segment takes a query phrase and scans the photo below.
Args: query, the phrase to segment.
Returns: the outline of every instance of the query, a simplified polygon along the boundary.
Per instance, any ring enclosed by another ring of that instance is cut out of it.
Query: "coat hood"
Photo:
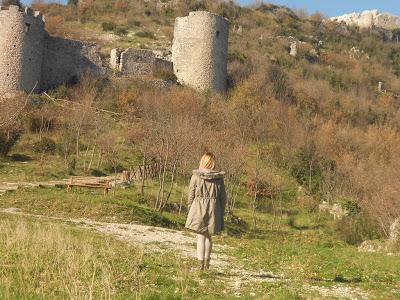
[[[208,180],[212,180],[224,178],[225,172],[220,172],[211,170],[209,171],[202,170],[196,169],[198,170],[193,170],[193,174],[198,175],[201,179]]]

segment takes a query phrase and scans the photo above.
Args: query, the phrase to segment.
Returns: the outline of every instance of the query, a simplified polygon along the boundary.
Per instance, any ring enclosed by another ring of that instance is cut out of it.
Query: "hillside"
[[[187,87],[165,83],[166,75],[126,77],[115,74],[107,78],[85,75],[79,82],[61,86],[44,94],[18,95],[13,98],[0,98],[0,194],[5,183],[32,183],[66,179],[72,175],[97,176],[116,176],[124,170],[134,170],[138,165],[157,164],[162,172],[151,178],[135,180],[132,185],[103,196],[102,191],[83,188],[67,192],[57,187],[29,189],[21,188],[3,195],[0,202],[1,209],[16,208],[26,214],[7,216],[0,224],[1,228],[18,228],[28,244],[38,250],[37,241],[28,238],[31,233],[45,240],[52,257],[60,250],[67,258],[74,253],[47,240],[42,232],[48,230],[56,240],[63,236],[81,252],[96,256],[84,273],[70,271],[68,278],[85,286],[81,295],[68,285],[59,296],[86,297],[95,285],[95,296],[104,298],[107,292],[101,289],[108,275],[114,281],[106,287],[115,292],[115,298],[124,298],[128,289],[143,299],[239,297],[268,299],[373,298],[395,299],[399,294],[399,238],[391,226],[400,215],[399,193],[400,163],[400,44],[395,40],[399,33],[376,28],[366,29],[325,20],[318,13],[308,16],[303,12],[268,4],[251,7],[240,7],[229,1],[138,1],[80,0],[66,6],[35,1],[33,8],[46,14],[46,31],[55,36],[94,42],[99,46],[104,65],[108,65],[111,49],[128,47],[157,50],[165,55],[170,55],[175,19],[194,10],[206,10],[224,16],[230,21],[229,54],[229,89],[225,94],[199,93]],[[194,270],[191,258],[175,256],[167,264],[171,244],[160,245],[161,257],[150,251],[147,256],[120,241],[84,231],[87,220],[119,224],[137,223],[179,230],[183,228],[187,206],[185,202],[189,177],[204,150],[211,150],[217,155],[219,169],[225,170],[228,195],[227,231],[218,238],[218,252],[254,276],[238,284],[220,274],[221,270],[205,274],[187,275]],[[53,278],[60,280],[60,273],[54,273],[50,263],[45,266],[47,277],[42,283],[39,270],[35,269],[33,285],[42,286],[39,291],[28,285],[13,287],[13,283],[29,275],[29,270],[1,272],[0,296],[36,295],[57,296],[56,288],[49,284]],[[13,255],[14,248],[9,247],[0,260],[5,265],[18,264]],[[8,233],[0,236],[0,245],[10,245],[15,242]],[[212,280],[225,291],[223,296],[211,285]],[[86,238],[90,238],[89,249],[81,245]],[[269,281],[263,271],[278,277]],[[60,268],[65,268],[64,259],[59,259]],[[92,267],[97,265],[101,268],[98,275]],[[135,262],[128,262],[129,256],[135,256]],[[111,250],[98,246],[105,243]],[[365,248],[377,253],[364,253]],[[47,216],[39,221],[37,215]]]

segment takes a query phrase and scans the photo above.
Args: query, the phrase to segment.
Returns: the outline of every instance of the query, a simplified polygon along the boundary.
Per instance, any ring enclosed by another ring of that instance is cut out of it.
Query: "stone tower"
[[[40,86],[43,52],[45,33],[43,16],[38,12],[34,12],[28,8],[21,12],[18,6],[10,6],[7,9],[0,7],[0,94],[19,90],[23,90],[29,92],[33,90],[38,90]]]
[[[190,86],[198,90],[203,91],[211,90],[217,92],[224,92],[227,88],[227,68],[228,50],[229,22],[223,17],[204,11],[198,11],[196,12],[190,12],[188,17],[177,18],[175,22],[174,39],[172,49],[172,58],[174,66],[174,72],[180,83]]]

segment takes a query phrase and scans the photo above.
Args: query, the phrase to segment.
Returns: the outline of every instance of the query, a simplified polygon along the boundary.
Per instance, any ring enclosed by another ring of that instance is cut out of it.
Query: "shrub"
[[[271,83],[273,92],[277,100],[290,103],[294,103],[295,99],[293,91],[287,75],[282,69],[277,66],[271,66],[267,72],[267,77],[269,82]]]
[[[142,25],[143,24],[139,21],[133,18],[132,19],[128,19],[127,24],[130,26],[141,27]]]
[[[172,70],[169,70],[161,68],[157,70],[156,71],[154,75],[156,77],[165,80],[175,82],[177,81],[177,77],[176,76]]]
[[[121,36],[126,35],[128,32],[127,28],[118,26],[118,27],[115,28],[114,31],[115,34]]]
[[[243,53],[237,50],[232,50],[234,51],[229,51],[228,56],[228,61],[230,62],[237,61],[243,64],[244,63],[246,62],[247,58],[247,56]]]
[[[55,16],[46,16],[46,20],[45,25],[46,29],[49,33],[53,35],[57,35],[61,36],[64,35],[65,30],[64,29],[64,20],[62,16],[57,16],[59,15]]]
[[[394,69],[394,73],[398,76],[400,77],[400,53],[394,49],[392,49],[390,53],[389,57],[392,63],[392,65]]]
[[[74,156],[72,159],[68,160],[68,172],[70,175],[73,174],[76,168],[76,160]]]
[[[103,31],[111,31],[115,30],[117,26],[116,25],[114,22],[103,22],[101,26],[102,26]]]
[[[109,162],[108,162],[105,167],[105,171],[112,174],[116,172],[116,173],[120,173],[126,169],[125,167],[120,164],[117,164],[115,165]]]
[[[156,39],[155,35],[153,35],[155,34],[149,31],[140,31],[136,33],[136,36],[144,38],[155,39]]]
[[[334,227],[337,237],[349,244],[356,245],[366,240],[370,240],[379,239],[382,235],[379,229],[375,223],[367,216],[362,214],[359,214],[353,217],[350,216],[336,221]]]
[[[54,154],[56,150],[56,144],[54,140],[45,136],[38,141],[33,144],[33,150],[37,153],[41,153]]]
[[[165,11],[165,16],[169,18],[174,18],[175,16],[174,10],[171,8],[167,8]]]
[[[361,211],[361,209],[357,202],[351,199],[342,199],[341,203],[341,207],[351,216],[354,216],[360,213]]]
[[[199,1],[195,1],[193,2],[189,5],[189,9],[192,11],[207,10],[207,8],[205,4],[205,3]]]
[[[0,130],[0,156],[6,156],[10,152],[12,148],[18,141],[20,137],[20,134],[15,132],[16,133],[12,133],[2,132]]]
[[[26,126],[29,130],[31,132],[35,132],[37,133],[41,131],[42,130],[52,130],[54,127],[54,120],[51,120],[43,117],[32,115],[30,117],[29,115],[26,121]]]

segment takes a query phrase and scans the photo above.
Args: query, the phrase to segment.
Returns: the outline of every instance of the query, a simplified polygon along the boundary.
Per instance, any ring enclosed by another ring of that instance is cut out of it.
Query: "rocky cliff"
[[[361,13],[353,13],[331,18],[332,21],[343,22],[349,25],[355,25],[361,28],[368,28],[377,27],[382,28],[388,30],[393,30],[400,29],[400,17],[392,14],[386,13],[382,13],[377,10],[371,10],[369,11],[365,11]]]

